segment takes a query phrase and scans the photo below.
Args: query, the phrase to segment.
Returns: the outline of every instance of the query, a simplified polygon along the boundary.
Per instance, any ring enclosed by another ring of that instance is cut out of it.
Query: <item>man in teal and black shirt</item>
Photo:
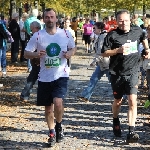
[[[31,35],[30,24],[34,21],[36,21],[40,23],[40,25],[41,23],[39,19],[37,19],[38,14],[38,10],[37,9],[33,9],[32,12],[32,14],[30,14],[28,19],[24,22],[24,28],[27,34],[27,40],[29,41]],[[32,66],[30,62],[30,59],[28,59],[27,62],[28,71],[29,73],[32,69]],[[43,27],[41,24],[41,30],[42,28],[43,30]]]

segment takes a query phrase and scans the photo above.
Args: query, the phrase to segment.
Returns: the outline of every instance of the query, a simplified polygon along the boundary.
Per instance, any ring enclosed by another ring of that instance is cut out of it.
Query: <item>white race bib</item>
[[[122,46],[127,46],[127,48],[126,48],[124,53],[122,54],[125,55],[129,55],[129,54],[138,52],[137,43],[137,41],[133,42],[126,43]]]
[[[57,57],[59,56],[49,57],[47,56],[45,59],[45,67],[49,68],[52,67],[59,67],[61,64],[61,58]]]

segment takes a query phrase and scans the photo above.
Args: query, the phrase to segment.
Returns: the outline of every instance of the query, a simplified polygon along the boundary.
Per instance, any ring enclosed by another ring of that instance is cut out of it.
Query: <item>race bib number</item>
[[[127,47],[125,49],[125,53],[124,51],[123,55],[127,55],[138,52],[137,47],[137,41],[133,42],[127,43],[126,42],[123,46]]]
[[[92,33],[92,27],[87,27],[87,31],[88,33]]]
[[[46,57],[45,60],[45,65],[47,68],[54,67],[59,67],[61,64],[61,58],[57,57],[59,56],[55,56],[53,57]]]

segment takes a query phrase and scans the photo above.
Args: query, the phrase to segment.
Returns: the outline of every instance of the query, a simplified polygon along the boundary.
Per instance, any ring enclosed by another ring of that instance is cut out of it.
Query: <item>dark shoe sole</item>
[[[48,140],[48,144],[47,142],[48,147],[53,147],[56,143],[56,136],[54,139],[50,139],[53,141],[49,141],[49,138]]]
[[[55,146],[55,143],[48,143],[48,145],[47,143],[48,147],[52,147]]]
[[[113,128],[113,132],[116,137],[121,137],[121,130],[120,125],[114,125]],[[115,126],[118,126],[118,129],[115,129]],[[120,123],[119,122],[119,124],[120,124]]]
[[[137,143],[139,139],[139,138],[135,139],[128,139],[127,138],[126,143]]]
[[[126,142],[129,143],[137,143],[139,139],[139,135],[138,134],[136,135],[137,134],[133,135],[134,136],[130,138],[129,139],[127,134],[127,138]]]
[[[59,143],[63,141],[64,137],[64,136],[61,138],[60,139],[57,135],[59,134],[56,132],[56,142]]]

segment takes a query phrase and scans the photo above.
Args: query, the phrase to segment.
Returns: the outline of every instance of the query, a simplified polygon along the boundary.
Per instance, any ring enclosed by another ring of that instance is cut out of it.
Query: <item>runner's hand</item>
[[[95,66],[95,63],[91,63],[90,66],[93,67]]]
[[[66,59],[70,59],[73,54],[74,53],[70,50],[68,51],[63,51],[63,55]]]
[[[39,50],[41,51],[36,52],[36,58],[41,58],[46,55],[46,51],[44,50]]]
[[[124,46],[119,47],[117,51],[117,53],[126,53],[126,50],[130,47],[126,45],[122,45]]]
[[[143,55],[144,58],[149,59],[150,59],[150,49],[149,49],[145,51],[146,55]]]

